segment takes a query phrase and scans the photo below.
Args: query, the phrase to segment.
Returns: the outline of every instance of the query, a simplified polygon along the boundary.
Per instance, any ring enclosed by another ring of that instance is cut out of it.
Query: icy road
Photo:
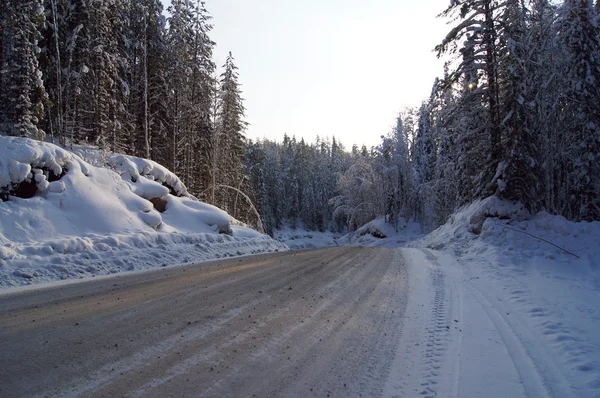
[[[335,248],[241,258],[112,277],[0,295],[0,397],[50,396],[127,397],[329,397],[411,397],[415,396],[562,397],[576,396],[562,370],[554,365],[542,345],[503,310],[501,306],[462,277],[458,267],[440,253],[415,249],[363,248]]]

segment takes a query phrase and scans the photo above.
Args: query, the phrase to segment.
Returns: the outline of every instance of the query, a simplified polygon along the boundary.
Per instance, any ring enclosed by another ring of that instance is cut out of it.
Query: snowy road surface
[[[0,397],[30,396],[232,396],[371,396],[379,395],[395,353],[405,301],[406,273],[400,253],[392,249],[335,248],[313,251],[248,257],[142,274],[122,276],[0,298]]]
[[[590,362],[584,367],[569,367],[544,339],[544,333],[490,282],[470,274],[448,254],[429,250],[339,247],[309,251],[263,255],[115,277],[0,296],[0,397],[44,396],[219,397],[377,397],[597,397],[596,363]]]

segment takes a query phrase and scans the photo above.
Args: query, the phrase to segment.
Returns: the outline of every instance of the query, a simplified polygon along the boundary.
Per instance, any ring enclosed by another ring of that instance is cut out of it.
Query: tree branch
[[[514,231],[522,233],[530,236],[534,238],[545,242],[579,259],[580,257],[577,255],[553,243],[547,240],[534,235],[524,231],[505,226],[505,228]]]

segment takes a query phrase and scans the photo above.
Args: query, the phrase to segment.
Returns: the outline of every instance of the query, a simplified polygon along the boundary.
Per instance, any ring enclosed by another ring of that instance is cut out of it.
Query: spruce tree
[[[600,166],[598,160],[600,156],[600,110],[597,106],[600,102],[600,46],[594,8],[589,0],[566,0],[562,6],[558,23],[559,41],[565,60],[561,71],[564,78],[561,101],[564,117],[559,123],[565,137],[564,141],[569,143],[564,154],[568,158],[567,171],[567,186],[566,217],[578,220],[600,220]]]
[[[500,87],[500,105],[502,120],[503,137],[502,141],[503,153],[495,178],[497,188],[496,195],[511,200],[518,200],[534,213],[542,206],[544,185],[541,167],[541,133],[537,126],[537,116],[535,112],[535,88],[532,84],[537,66],[529,61],[532,51],[526,40],[528,35],[526,9],[520,0],[508,0],[500,17],[498,70]]]
[[[219,84],[216,132],[217,137],[215,158],[217,175],[215,179],[216,183],[237,186],[241,184],[244,177],[243,170],[243,160],[245,149],[245,142],[244,131],[247,125],[244,120],[245,112],[238,79],[237,67],[234,63],[234,59],[230,51],[224,65]],[[231,196],[226,194],[221,198],[228,198]],[[229,206],[234,204],[229,202]]]
[[[462,52],[456,68],[447,75],[445,83],[451,85],[463,80],[465,99],[463,103],[465,115],[474,104],[478,110],[485,109],[485,118],[478,123],[462,122],[462,140],[466,150],[480,153],[476,164],[465,164],[470,172],[477,171],[477,175],[471,185],[476,197],[486,196],[494,192],[496,188],[493,178],[500,162],[502,153],[501,142],[501,125],[499,101],[499,87],[497,66],[498,52],[497,44],[498,29],[496,17],[501,7],[496,0],[467,0],[462,2],[454,2],[444,11],[443,16],[456,18],[459,22],[436,48],[438,54]],[[461,191],[472,191],[466,185]],[[482,101],[476,100],[475,96],[480,96]],[[478,104],[484,104],[483,108]]]
[[[47,97],[39,64],[41,32],[45,23],[45,17],[43,5],[41,0],[30,0],[28,1],[9,1],[2,5],[2,13],[0,21],[2,25],[2,55],[0,97],[2,97],[2,130],[11,135],[43,139],[45,134],[38,126],[44,117],[45,104]]]

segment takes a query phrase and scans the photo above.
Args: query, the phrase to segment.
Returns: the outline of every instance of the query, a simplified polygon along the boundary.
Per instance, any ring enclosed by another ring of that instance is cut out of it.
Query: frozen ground
[[[79,147],[74,153],[51,144],[26,139],[0,136],[0,221],[0,288],[144,269],[217,258],[286,250],[284,245],[243,225],[218,208],[199,201],[189,194],[179,179],[167,169],[149,160],[120,155],[106,156],[92,148]],[[83,157],[95,164],[86,163]]]

